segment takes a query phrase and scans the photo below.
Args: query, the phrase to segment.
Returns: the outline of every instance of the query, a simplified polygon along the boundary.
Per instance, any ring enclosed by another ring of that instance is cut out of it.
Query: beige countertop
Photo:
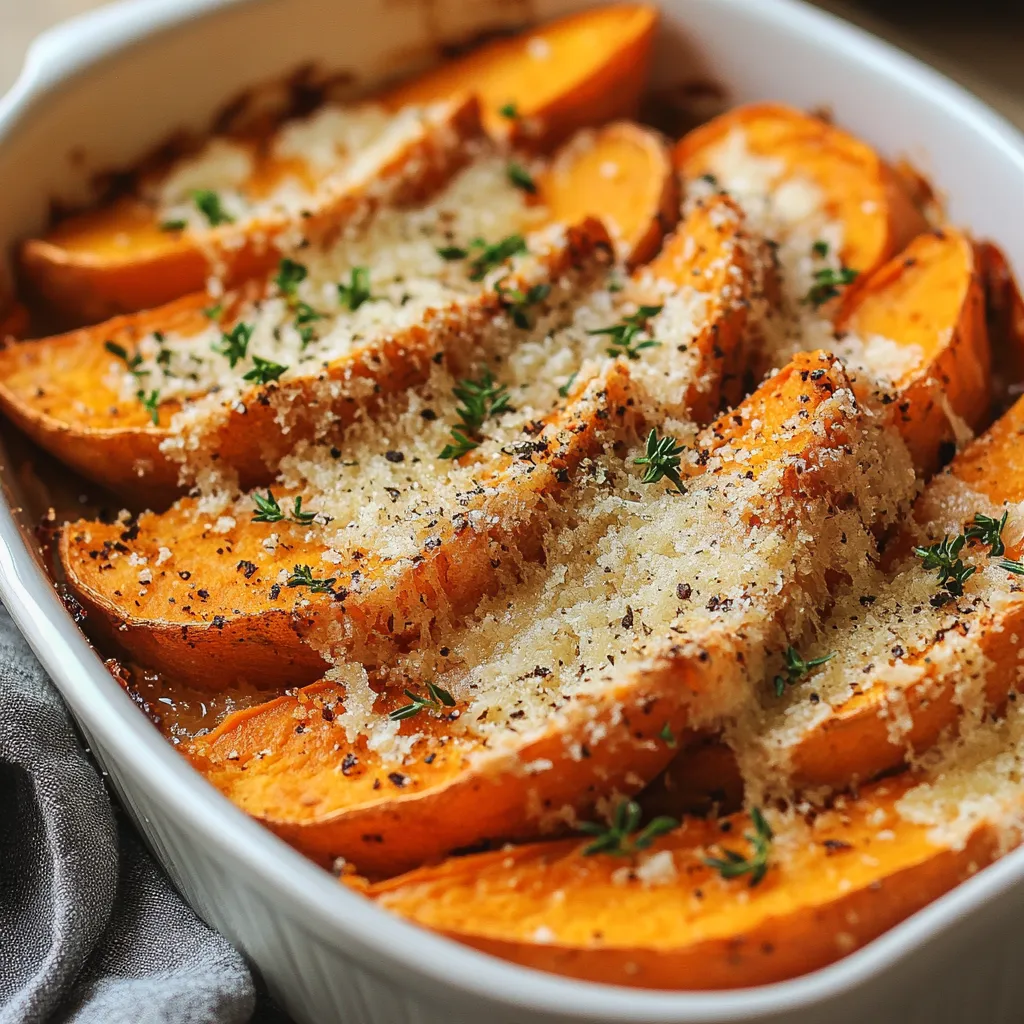
[[[858,0],[819,0],[820,5],[835,10],[892,39],[961,81],[1024,128],[1024,1],[987,7],[994,13],[984,14],[985,5],[974,5],[969,13],[963,5],[944,8],[933,3],[920,4],[921,15],[895,18],[890,13],[896,6],[915,6],[911,0],[898,5],[890,1],[881,4],[875,0],[870,15]],[[25,48],[33,36],[55,22],[100,5],[99,0],[0,0],[0,91],[12,82]],[[876,13],[880,9],[886,12],[885,18]]]

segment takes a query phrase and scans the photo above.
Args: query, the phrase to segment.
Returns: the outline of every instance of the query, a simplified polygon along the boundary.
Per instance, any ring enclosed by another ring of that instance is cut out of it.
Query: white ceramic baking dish
[[[0,595],[62,692],[126,806],[191,905],[253,958],[278,998],[301,1022],[363,1024],[457,1021],[520,1024],[560,1021],[639,1022],[782,1021],[836,1023],[871,1020],[942,1022],[1020,1021],[1024,1004],[1024,975],[1017,961],[1024,936],[1024,850],[1012,854],[867,947],[814,975],[765,988],[709,994],[652,993],[579,983],[524,970],[449,943],[391,917],[345,889],[235,809],[186,765],[116,685],[62,606],[37,561],[33,537],[19,516],[15,480],[6,472],[8,504],[0,508]],[[273,78],[309,60],[371,80],[429,60],[439,41],[470,36],[483,29],[538,20],[595,2],[583,0],[131,0],[62,25],[35,42],[20,80],[0,103],[0,243],[6,244],[44,223],[49,197],[78,195],[91,170],[130,162],[177,127],[199,127],[223,101],[252,83]],[[890,155],[910,155],[947,194],[952,217],[1002,245],[1020,275],[1024,268],[1024,139],[999,117],[943,77],[856,29],[792,0],[664,0],[656,75],[661,84],[710,77],[727,85],[734,101],[771,97],[807,108],[828,105],[840,121]]]

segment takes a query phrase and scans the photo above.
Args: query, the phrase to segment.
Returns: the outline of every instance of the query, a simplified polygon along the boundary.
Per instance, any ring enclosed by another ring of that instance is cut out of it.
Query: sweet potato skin
[[[985,318],[985,297],[973,243],[960,232],[950,228],[918,235],[902,252],[865,279],[852,295],[845,298],[836,320],[837,332],[851,331],[864,339],[877,335],[921,352],[918,364],[892,381],[899,398],[887,406],[887,415],[906,441],[919,473],[926,478],[940,466],[943,451],[955,447],[964,425],[975,431],[987,423],[991,402],[991,358]]]
[[[619,3],[592,8],[488,44],[383,93],[382,101],[393,110],[409,104],[425,104],[457,92],[473,92],[480,97],[485,127],[492,136],[541,149],[551,148],[579,128],[635,116],[647,78],[658,11],[653,5]],[[502,115],[501,109],[511,102],[518,116],[511,118]]]
[[[870,273],[904,247],[911,239],[927,227],[926,221],[912,201],[898,176],[870,147],[823,120],[779,104],[759,103],[739,107],[688,133],[675,147],[674,161],[686,179],[695,179],[711,171],[711,159],[717,146],[736,130],[744,132],[747,147],[754,155],[785,161],[782,179],[807,178],[823,192],[827,215],[844,226],[844,239],[840,254],[843,264],[856,270],[862,275]]]
[[[811,827],[791,823],[785,856],[772,856],[766,878],[753,888],[743,879],[723,880],[702,862],[718,842],[735,849],[745,846],[740,836],[752,828],[745,812],[720,821],[692,819],[658,842],[644,856],[672,854],[672,873],[646,882],[634,872],[638,858],[581,854],[584,844],[570,839],[457,858],[373,885],[363,891],[382,906],[467,945],[537,969],[585,980],[649,988],[726,989],[773,983],[823,967],[863,945],[959,883],[998,855],[995,829],[981,824],[960,850],[929,840],[927,828],[900,821],[890,839],[880,839],[872,816],[883,814],[892,822],[897,801],[911,783],[898,778],[878,784],[847,803],[842,812],[823,812]]]

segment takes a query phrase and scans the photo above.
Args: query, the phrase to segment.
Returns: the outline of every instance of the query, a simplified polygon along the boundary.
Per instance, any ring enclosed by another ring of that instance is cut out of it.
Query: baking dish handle
[[[44,90],[70,78],[83,68],[94,65],[106,55],[123,49],[134,39],[149,38],[164,27],[181,23],[184,17],[197,16],[217,8],[230,6],[240,0],[120,0],[61,22],[39,34],[29,46],[18,85],[24,90],[37,91]]]

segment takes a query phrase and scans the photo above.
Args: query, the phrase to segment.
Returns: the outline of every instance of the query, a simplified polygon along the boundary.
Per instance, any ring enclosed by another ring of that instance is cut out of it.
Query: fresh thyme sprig
[[[533,177],[523,165],[516,161],[510,161],[507,165],[506,171],[508,179],[511,184],[525,192],[532,195],[537,193],[538,187]]]
[[[779,674],[774,677],[775,697],[781,697],[784,693],[787,685],[791,686],[807,676],[814,669],[828,662],[836,656],[836,651],[820,657],[805,661],[791,644],[785,651],[785,675]]]
[[[159,424],[159,418],[158,407],[160,399],[160,394],[158,390],[152,390],[147,393],[141,389],[136,392],[136,396],[143,407],[148,413],[154,426]]]
[[[499,108],[499,114],[504,118],[511,120],[516,120],[519,116],[517,105],[514,101],[509,101]]]
[[[299,334],[303,349],[315,338],[315,331],[312,324],[323,319],[323,315],[304,301],[297,301],[294,306],[295,318],[295,327]]]
[[[814,242],[812,248],[813,255],[820,258],[826,258],[829,252],[829,244],[826,240],[819,239]]]
[[[359,309],[361,305],[374,298],[371,292],[369,270],[366,266],[357,266],[350,269],[349,283],[338,283],[337,288],[340,303],[353,312]]]
[[[123,361],[128,372],[134,377],[137,384],[142,385],[144,378],[149,375],[150,370],[140,369],[143,359],[141,353],[135,352],[131,357],[123,346],[111,340],[106,340],[104,344],[104,349]],[[154,388],[148,392],[140,386],[136,393],[136,397],[148,414],[154,426],[159,424],[158,406],[160,399],[160,392]],[[166,368],[171,354],[168,350],[161,348],[157,358],[158,363]],[[163,335],[157,334],[158,341],[163,342]]]
[[[280,262],[277,273],[273,279],[282,295],[289,299],[294,299],[298,286],[309,274],[306,266],[285,256]]]
[[[450,692],[433,682],[426,682],[427,696],[422,696],[409,689],[404,690],[405,696],[409,698],[410,703],[389,712],[388,718],[393,721],[401,721],[415,716],[424,711],[442,712],[445,707],[456,707],[456,701]]]
[[[641,305],[635,313],[623,317],[619,323],[608,327],[587,331],[590,336],[606,335],[611,339],[607,354],[611,357],[625,356],[632,360],[639,360],[641,350],[660,346],[660,341],[650,339],[634,344],[635,337],[645,329],[648,321],[661,312],[663,306]]]
[[[478,380],[464,379],[453,388],[453,395],[463,403],[456,411],[460,419],[459,424],[451,429],[452,443],[447,444],[439,455],[440,459],[457,459],[479,446],[479,442],[473,438],[478,435],[484,420],[510,410],[508,388],[496,383],[490,371],[485,371]]]
[[[282,374],[288,370],[287,366],[263,358],[254,354],[253,359],[254,367],[243,375],[243,379],[262,385],[278,380]]]
[[[664,478],[669,480],[680,493],[686,493],[679,472],[682,451],[685,451],[685,446],[677,444],[672,436],[658,437],[656,430],[652,429],[647,438],[645,455],[634,459],[634,464],[648,466],[642,478],[643,483],[656,483]]]
[[[675,748],[677,745],[677,740],[668,722],[666,721],[659,733],[659,738],[663,740],[669,748]]]
[[[750,876],[749,887],[754,887],[762,881],[767,871],[771,841],[774,836],[759,807],[751,810],[751,818],[755,831],[744,834],[746,839],[750,844],[753,852],[747,857],[733,850],[719,846],[722,857],[704,857],[705,865],[717,871],[723,879],[732,879],[746,875]]]
[[[490,272],[515,256],[525,254],[528,250],[524,237],[519,234],[512,234],[490,245],[481,238],[475,238],[470,243],[470,250],[479,249],[480,251],[470,262],[470,281],[480,281]]]
[[[227,358],[232,369],[239,361],[245,358],[254,329],[254,325],[239,321],[229,332],[222,332],[221,342],[212,344],[213,351]]]
[[[454,261],[466,258],[470,252],[465,248],[454,245],[449,245],[436,248],[437,254],[443,259],[447,261]]]
[[[502,306],[510,315],[516,327],[523,330],[528,330],[532,325],[528,311],[529,307],[536,305],[544,301],[550,293],[552,287],[547,283],[539,283],[529,287],[526,292],[515,288],[506,288],[503,281],[499,281],[495,286]]]
[[[104,349],[124,362],[126,370],[138,379],[148,374],[148,371],[138,369],[144,360],[140,352],[136,352],[130,357],[125,347],[111,340],[104,341]]]
[[[966,565],[959,556],[966,541],[965,534],[960,534],[953,537],[946,534],[941,542],[927,547],[915,547],[912,552],[921,559],[925,570],[937,570],[937,581],[948,595],[958,597],[963,594],[964,584],[976,571],[976,567]]]
[[[565,383],[558,388],[558,394],[563,398],[567,398],[578,376],[579,371],[574,371],[565,382]]]
[[[183,231],[188,225],[186,219],[169,219],[161,222],[159,226],[161,231],[168,232],[176,232]]]
[[[679,821],[667,816],[656,817],[640,830],[642,811],[640,805],[633,800],[622,800],[616,808],[610,824],[591,822],[581,822],[578,827],[580,831],[596,837],[580,851],[585,856],[603,853],[619,856],[631,856],[651,846],[656,839],[678,827]]]
[[[818,269],[814,274],[814,282],[802,302],[817,309],[840,294],[839,289],[852,283],[859,276],[859,272],[851,268],[841,266],[839,269],[829,268]]]
[[[272,523],[281,521],[289,517],[283,510],[269,487],[264,497],[257,492],[253,494],[253,501],[257,511],[253,515],[252,522],[259,522]],[[309,525],[314,521],[318,513],[302,510],[303,497],[296,495],[290,518],[295,522],[301,525]]]
[[[221,199],[218,193],[212,190],[202,189],[192,191],[193,202],[205,218],[211,227],[234,223],[234,218],[224,210]]]
[[[1002,540],[1002,532],[1008,518],[1008,511],[1005,511],[999,520],[980,513],[975,514],[973,524],[967,527],[964,533],[966,538],[979,540],[990,547],[989,557],[998,557],[1005,554],[1005,546]]]
[[[459,427],[454,427],[450,430],[452,441],[445,445],[438,457],[445,460],[458,459],[479,446],[480,442],[468,437]]]
[[[321,579],[317,579],[312,576],[312,571],[310,565],[295,565],[286,585],[291,588],[302,587],[308,587],[311,593],[332,593],[336,577]]]

